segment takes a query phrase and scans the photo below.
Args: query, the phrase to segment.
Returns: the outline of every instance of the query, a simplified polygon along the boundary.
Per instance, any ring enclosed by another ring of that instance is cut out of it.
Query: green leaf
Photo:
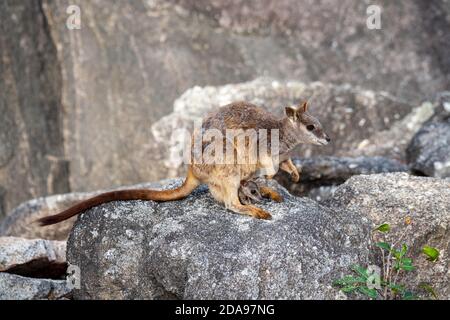
[[[403,270],[408,271],[414,271],[415,269],[415,267],[411,265],[402,265],[399,267]]]
[[[355,291],[358,287],[356,286],[348,286],[341,288],[341,291],[345,293],[350,293]]]
[[[366,280],[368,276],[367,273],[367,269],[358,265],[354,265],[352,268],[355,272],[361,276],[364,280]]]
[[[379,242],[375,244],[377,245],[375,246],[377,246],[387,251],[390,251],[391,249],[391,245],[385,242]]]
[[[383,224],[382,224],[375,229],[377,231],[379,231],[385,233],[390,231],[390,225],[386,223],[385,223]]]
[[[365,287],[360,287],[358,288],[360,292],[368,296],[373,299],[376,299],[378,296],[378,292],[374,289],[368,289],[370,288],[363,286]]]
[[[404,257],[406,254],[408,250],[408,248],[406,244],[402,244],[402,248],[401,248],[399,256],[400,256],[400,258]]]
[[[398,260],[400,260],[401,256],[400,253],[401,252],[393,248],[391,250],[393,256]]]
[[[405,300],[415,300],[418,298],[410,291],[406,291],[402,294],[402,298]]]
[[[429,258],[426,258],[430,261],[434,262],[438,260],[440,252],[435,248],[428,246],[424,246],[422,250],[423,253]]]
[[[402,260],[401,260],[403,264],[408,265],[412,265],[412,259],[410,258],[402,258]]]
[[[420,286],[419,287],[423,289],[433,296],[434,299],[438,300],[439,298],[436,292],[432,286],[427,283],[422,283],[418,285]]]
[[[361,281],[358,279],[351,275],[347,275],[340,279],[336,280],[335,280],[333,284],[336,285],[341,286],[345,286],[359,283]]]
[[[396,270],[401,269],[407,271],[411,271],[415,270],[415,268],[412,264],[412,259],[410,258],[401,258],[401,260],[400,260],[395,264]]]

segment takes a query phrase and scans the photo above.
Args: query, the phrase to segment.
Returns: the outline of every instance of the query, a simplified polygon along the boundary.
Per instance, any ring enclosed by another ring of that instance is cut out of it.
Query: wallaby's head
[[[305,102],[301,105],[297,106],[290,106],[285,108],[286,114],[288,118],[291,122],[294,128],[294,133],[297,137],[300,142],[308,144],[323,145],[327,145],[331,140],[328,135],[324,132],[323,128],[319,120],[308,113],[308,104],[309,103]]]

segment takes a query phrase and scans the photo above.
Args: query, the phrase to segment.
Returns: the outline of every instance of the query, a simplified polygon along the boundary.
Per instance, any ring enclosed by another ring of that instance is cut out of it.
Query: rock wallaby
[[[251,204],[241,202],[239,196],[239,190],[245,182],[254,178],[262,171],[270,174],[264,174],[268,178],[272,178],[278,168],[290,174],[293,181],[298,182],[300,176],[289,155],[290,151],[300,144],[327,145],[331,140],[324,131],[320,122],[308,112],[308,106],[307,101],[298,106],[290,106],[285,108],[285,116],[278,118],[261,108],[250,103],[241,101],[232,103],[222,107],[207,116],[202,123],[201,132],[212,130],[223,133],[229,130],[267,130],[266,142],[270,144],[272,131],[277,129],[278,139],[278,146],[277,155],[270,152],[258,154],[256,161],[246,161],[247,157],[243,159],[235,159],[231,162],[218,163],[190,162],[185,182],[177,189],[159,191],[142,189],[113,191],[101,194],[81,202],[58,214],[45,217],[37,221],[42,225],[51,225],[67,219],[95,206],[108,202],[122,200],[139,200],[168,201],[183,199],[202,183],[207,185],[213,197],[231,211],[261,219],[271,219],[271,214]],[[262,196],[270,198],[276,201],[281,201],[281,196],[274,190],[267,187],[259,187]],[[242,146],[233,139],[231,146],[234,155],[238,155]],[[210,145],[211,141],[201,141],[201,146],[203,151]],[[231,143],[225,136],[222,141],[227,145]],[[249,142],[245,139],[244,146],[249,147]],[[260,143],[262,138],[258,136],[256,141]],[[196,140],[194,132],[192,141]]]

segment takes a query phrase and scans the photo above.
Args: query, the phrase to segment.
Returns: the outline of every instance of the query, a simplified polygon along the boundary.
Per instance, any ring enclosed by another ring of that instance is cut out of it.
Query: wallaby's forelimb
[[[293,163],[291,159],[291,158],[288,159],[280,163],[280,169],[286,172],[291,175],[291,180],[296,183],[299,182],[300,178],[300,174],[297,168]]]

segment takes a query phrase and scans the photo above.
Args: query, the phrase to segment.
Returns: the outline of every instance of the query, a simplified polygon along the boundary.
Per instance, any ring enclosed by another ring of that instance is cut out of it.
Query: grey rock
[[[409,169],[406,165],[394,160],[383,157],[358,157],[354,158],[344,157],[336,157],[330,156],[328,157],[319,157],[303,159],[294,159],[293,162],[302,171],[302,180],[307,182],[318,181],[327,181],[341,183],[345,181],[353,175],[393,172],[404,172]]]
[[[435,122],[443,121],[449,118],[450,116],[450,91],[445,91],[443,92],[439,92],[436,96],[434,100],[435,107],[435,111],[434,116],[430,118],[430,122],[434,121]]]
[[[353,176],[338,188],[332,197],[324,204],[335,210],[347,210],[358,214],[371,220],[374,227],[384,223],[389,223],[392,229],[388,236],[391,243],[402,241],[406,243],[410,249],[414,263],[418,270],[408,274],[403,281],[414,289],[421,282],[428,282],[433,286],[441,299],[450,299],[450,280],[449,275],[450,267],[450,180],[411,176],[405,173],[385,173],[387,174],[365,175]],[[440,252],[440,259],[435,263],[429,262],[421,252],[424,245],[428,245],[437,248]],[[408,226],[404,223],[408,216],[413,222]],[[380,267],[380,260],[372,261]]]
[[[424,175],[444,178],[445,177],[450,177],[450,117],[446,120],[435,122],[431,122],[424,125],[414,137],[407,150],[407,160],[411,165],[411,169],[415,172]]]
[[[0,187],[0,222],[1,224],[2,218],[6,215],[5,202],[5,193],[6,193],[5,189],[1,186]]]
[[[5,190],[2,206],[5,214],[23,201],[45,195],[69,191],[67,163],[64,158],[64,149],[62,128],[61,87],[61,73],[57,57],[57,51],[49,33],[48,26],[39,1],[30,2],[7,0],[0,2],[0,19],[1,23],[0,36],[0,176],[0,188]]]
[[[31,240],[27,239],[11,237],[0,237],[0,272],[7,272],[35,278],[39,277],[44,278],[50,277],[52,278],[65,275],[66,265],[66,242],[62,241],[53,241],[38,239]]]
[[[368,1],[345,0],[337,7],[333,0],[324,0],[319,3],[308,0],[249,1],[237,0],[224,1],[216,0],[170,0],[181,5],[189,11],[199,12],[223,28],[248,37],[254,34],[267,37],[278,33],[281,40],[278,43],[286,53],[291,48],[296,50],[295,57],[280,56],[277,67],[281,69],[292,62],[291,78],[307,81],[315,80],[357,84],[376,90],[385,90],[402,97],[416,97],[420,100],[428,94],[434,94],[436,90],[449,88],[450,74],[450,36],[448,31],[450,24],[450,7],[446,1],[431,2],[426,0],[418,0],[407,3],[401,3],[384,0],[375,2],[381,8],[381,30],[371,30],[366,25],[367,18],[366,9],[375,3]],[[268,60],[274,49],[259,52],[261,60]],[[421,69],[426,70],[422,73],[416,71]]]
[[[192,131],[195,124],[209,111],[236,100],[245,100],[264,107],[269,111],[280,116],[284,113],[284,107],[305,100],[311,100],[310,112],[319,119],[332,140],[331,144],[325,147],[306,145],[300,146],[293,152],[293,156],[308,157],[312,155],[334,155],[357,149],[361,143],[378,132],[385,130],[393,123],[409,114],[412,106],[384,92],[376,92],[346,85],[339,86],[317,82],[308,84],[295,81],[279,81],[268,78],[259,78],[251,82],[215,87],[195,87],[189,90],[174,102],[174,112],[155,123],[152,127],[153,134],[159,143],[166,146],[161,152],[162,158],[167,160],[161,163],[159,170],[166,172],[168,176],[179,176],[184,169],[183,163],[177,160],[180,137],[186,136]]]
[[[24,202],[10,212],[0,223],[0,236],[9,237],[19,237],[29,239],[66,240],[75,219],[74,217],[58,224],[46,227],[42,227],[35,221],[45,216],[58,213],[64,209],[95,194],[96,193],[70,193],[68,194],[56,195],[34,199]]]
[[[419,131],[423,124],[432,119],[436,111],[436,104],[433,102],[427,101],[415,108],[407,115],[403,118],[391,123],[389,128],[375,133],[370,137],[361,141],[355,149],[338,151],[339,156],[348,156],[352,157],[365,156],[384,156],[402,161],[406,161],[406,150],[415,134]]]
[[[331,187],[344,183],[349,178],[354,175],[382,173],[387,172],[407,172],[409,167],[397,161],[383,157],[358,157],[354,158],[346,157],[337,157],[329,156],[327,157],[314,157],[306,159],[294,159],[293,162],[301,172],[300,183],[295,183],[291,182],[290,176],[282,172],[277,175],[277,181],[287,188],[292,193],[296,195],[306,195],[318,201],[322,201],[331,196],[335,188]]]
[[[366,264],[368,260],[368,247],[370,242],[367,237],[369,221],[350,212],[330,210],[307,198],[296,198],[281,187],[277,187],[286,200],[282,203],[265,202],[260,206],[272,213],[272,221],[263,221],[231,213],[213,200],[203,187],[198,189],[185,200],[161,203],[139,201],[110,203],[92,209],[81,216],[76,222],[69,238],[67,256],[69,263],[80,267],[81,289],[74,291],[74,298],[81,299],[158,299],[164,298],[195,299],[334,299],[340,294],[330,284],[341,275],[354,263]],[[164,186],[169,189],[180,184],[181,180],[175,180]]]
[[[47,300],[66,299],[70,297],[71,293],[71,289],[64,280],[37,279],[24,277],[6,273],[0,273],[0,300]]]

